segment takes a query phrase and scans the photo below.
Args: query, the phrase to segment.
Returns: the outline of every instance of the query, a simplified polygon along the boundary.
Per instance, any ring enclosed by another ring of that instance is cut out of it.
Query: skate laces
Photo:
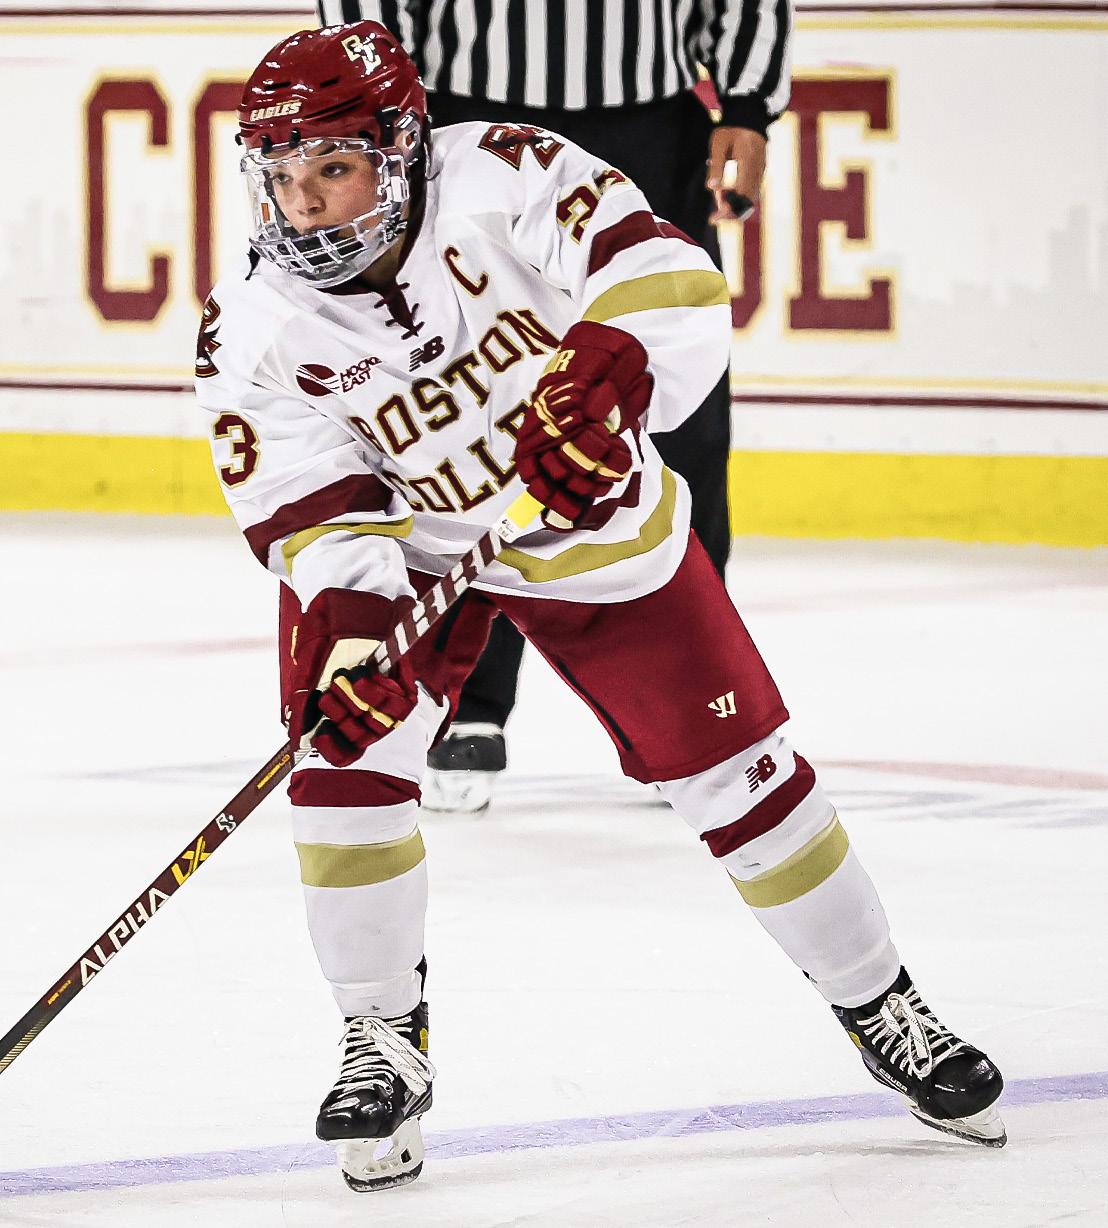
[[[341,1043],[344,1048],[344,1056],[334,1092],[346,1096],[334,1106],[343,1107],[356,1101],[355,1093],[376,1089],[387,1095],[391,1090],[392,1079],[399,1077],[417,1097],[426,1091],[435,1075],[435,1068],[427,1057],[411,1044],[396,1027],[411,1023],[411,1015],[390,1020],[369,1016],[357,1016],[347,1021]]]
[[[940,1062],[965,1049],[967,1044],[960,1040],[935,1018],[914,987],[910,986],[905,993],[889,993],[877,1014],[858,1021],[859,1026],[867,1038],[883,1057],[920,1079],[927,1077]]]

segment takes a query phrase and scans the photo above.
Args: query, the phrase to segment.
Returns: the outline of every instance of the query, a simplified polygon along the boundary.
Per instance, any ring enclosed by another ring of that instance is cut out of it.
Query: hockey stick
[[[164,869],[26,1014],[0,1040],[0,1070],[1,1074],[155,914],[289,773],[306,753],[287,742],[250,780],[174,861]],[[371,655],[379,671],[386,674],[409,648],[455,602],[507,544],[519,537],[541,511],[543,506],[525,491],[510,504],[502,518],[447,575],[436,581]]]

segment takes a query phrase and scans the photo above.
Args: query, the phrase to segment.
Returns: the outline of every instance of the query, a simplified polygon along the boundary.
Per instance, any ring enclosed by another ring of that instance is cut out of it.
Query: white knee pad
[[[796,754],[788,741],[776,732],[717,766],[678,780],[659,782],[656,787],[730,871],[743,878],[747,869],[755,873],[789,855],[814,832],[831,821],[832,807],[808,764]]]

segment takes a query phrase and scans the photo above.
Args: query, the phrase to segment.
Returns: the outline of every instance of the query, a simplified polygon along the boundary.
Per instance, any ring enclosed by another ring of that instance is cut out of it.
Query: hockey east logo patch
[[[367,356],[340,373],[322,364],[314,363],[304,363],[297,368],[295,376],[298,387],[306,394],[315,397],[321,397],[350,391],[369,379],[373,368],[382,361],[376,356]]]

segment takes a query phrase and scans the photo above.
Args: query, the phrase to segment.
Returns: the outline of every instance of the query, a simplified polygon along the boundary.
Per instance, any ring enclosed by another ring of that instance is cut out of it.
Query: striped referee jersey
[[[366,19],[382,22],[399,37],[418,64],[428,90],[531,107],[574,110],[652,102],[681,94],[696,84],[699,64],[706,68],[721,99],[723,122],[761,131],[786,107],[789,95],[789,45],[792,22],[792,0],[319,0],[320,20],[326,25]]]

